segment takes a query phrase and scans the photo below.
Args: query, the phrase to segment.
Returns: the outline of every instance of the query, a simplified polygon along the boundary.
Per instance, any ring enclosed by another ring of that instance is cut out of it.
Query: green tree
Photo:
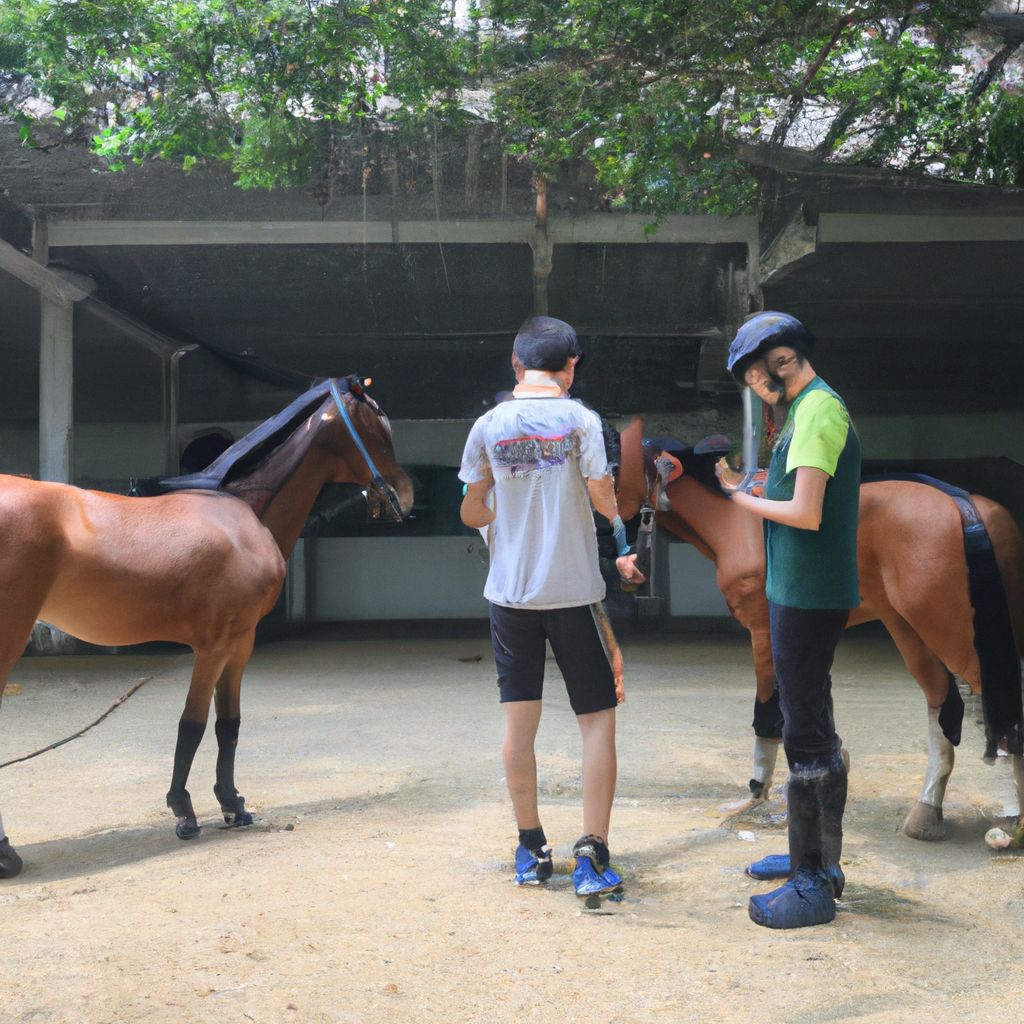
[[[466,121],[465,89],[485,92],[490,100],[489,118],[507,149],[550,178],[566,162],[589,164],[609,204],[637,210],[734,212],[752,207],[757,189],[745,155],[753,145],[770,156],[795,146],[815,162],[849,162],[985,183],[1024,185],[1024,116],[1019,49],[1024,38],[1024,14],[987,0],[464,0],[217,0],[8,0],[0,11],[0,93],[29,138],[42,108],[26,100],[43,97],[56,107],[67,137],[90,136],[95,149],[114,163],[156,156],[182,163],[229,161],[243,187],[291,184],[329,173],[337,139],[354,130],[422,131],[424,124],[450,129]]]
[[[388,120],[397,125],[431,110],[442,116],[458,116],[452,102],[459,85],[463,41],[452,24],[449,5],[440,0],[360,3],[338,0],[8,0],[0,14],[0,38],[7,40],[2,53],[7,79],[31,80],[33,89],[57,106],[69,133],[89,132],[96,150],[114,161],[160,157],[189,167],[200,161],[230,161],[243,187],[268,186],[308,181],[331,156],[333,134],[376,118],[384,96],[395,98]],[[25,130],[30,128],[27,115],[19,111]]]

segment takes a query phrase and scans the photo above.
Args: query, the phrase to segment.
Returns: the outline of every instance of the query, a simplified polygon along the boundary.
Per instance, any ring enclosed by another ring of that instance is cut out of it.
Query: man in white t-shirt
[[[466,441],[459,477],[468,485],[460,514],[467,527],[487,528],[490,566],[484,594],[490,605],[491,634],[506,725],[503,753],[506,776],[519,831],[515,876],[518,884],[545,882],[552,874],[551,851],[539,819],[534,743],[540,720],[546,644],[550,642],[581,730],[583,751],[583,835],[575,845],[574,885],[580,897],[609,892],[621,886],[621,879],[610,867],[607,840],[617,769],[615,739],[616,685],[597,617],[606,588],[599,571],[596,535],[591,506],[612,523],[619,553],[617,568],[625,581],[644,582],[626,542],[607,463],[599,416],[567,396],[582,353],[573,327],[552,317],[533,317],[522,325],[513,345],[513,366],[520,380],[510,401],[500,403],[476,421]]]

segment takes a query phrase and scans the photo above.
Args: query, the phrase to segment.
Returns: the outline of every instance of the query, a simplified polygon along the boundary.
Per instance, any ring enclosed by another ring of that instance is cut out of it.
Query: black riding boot
[[[788,790],[790,862],[792,873],[786,884],[771,892],[751,897],[748,909],[752,920],[766,927],[787,929],[827,923],[835,918],[835,899],[845,882],[839,864],[842,836],[842,817],[846,796],[846,767],[838,753],[828,760],[792,765]]]
[[[819,784],[819,799],[821,811],[821,845],[822,863],[832,880],[836,899],[841,898],[845,883],[845,877],[840,865],[843,834],[842,822],[847,800],[848,768],[842,756],[836,755],[828,765],[828,771]]]
[[[7,837],[3,836],[0,840],[0,879],[6,879],[15,877],[21,872],[23,864],[21,858],[11,845]],[[2,829],[0,829],[0,835],[2,835]]]

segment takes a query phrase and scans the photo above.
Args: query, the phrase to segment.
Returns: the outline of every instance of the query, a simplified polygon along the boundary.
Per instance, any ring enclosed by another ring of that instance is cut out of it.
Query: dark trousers
[[[849,609],[802,609],[769,603],[772,651],[783,717],[783,744],[791,770],[794,765],[825,764],[839,751],[841,744],[835,728],[830,674],[835,650],[849,616]]]

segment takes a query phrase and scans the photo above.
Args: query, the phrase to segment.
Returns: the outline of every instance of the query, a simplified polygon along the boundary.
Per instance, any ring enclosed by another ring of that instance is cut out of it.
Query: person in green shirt
[[[789,880],[775,891],[750,897],[749,914],[761,926],[785,929],[827,923],[835,918],[835,903],[846,881],[839,865],[848,773],[834,722],[830,675],[835,649],[852,609],[859,605],[856,550],[861,460],[859,440],[842,398],[816,374],[809,360],[815,341],[805,326],[789,314],[765,311],[744,322],[729,348],[728,369],[767,404],[787,408],[787,417],[774,445],[763,497],[756,497],[718,477],[724,491],[738,504],[765,519],[766,563],[772,649],[784,721],[783,744],[789,765],[789,857],[768,857],[747,869],[755,878],[785,877]]]

